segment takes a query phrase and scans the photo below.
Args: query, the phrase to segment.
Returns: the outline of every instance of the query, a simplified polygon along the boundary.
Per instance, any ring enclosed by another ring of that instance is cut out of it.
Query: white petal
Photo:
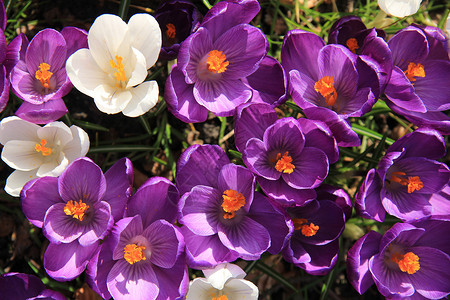
[[[127,75],[128,74],[130,74],[128,78],[128,80],[126,88],[129,88],[137,85],[143,82],[147,76],[148,72],[147,71],[145,58],[143,54],[138,50],[134,48],[132,48],[133,52],[131,57],[133,58],[131,63],[125,66]],[[127,68],[131,68],[133,69],[127,70]]]
[[[223,295],[227,295],[228,299],[238,299],[253,300],[257,300],[259,292],[255,284],[247,280],[241,279],[231,279],[226,285],[223,291]]]
[[[37,135],[36,133],[40,126],[23,120],[16,116],[12,116],[3,119],[0,123],[0,143],[4,145],[7,142],[11,140],[37,140]]]
[[[378,4],[380,8],[388,14],[400,18],[411,15],[416,13],[420,7],[421,1],[423,0],[378,0]]]
[[[12,168],[17,169],[23,171],[28,171],[36,169],[43,163],[44,157],[41,153],[36,151],[35,147],[37,143],[36,141],[25,141],[13,140],[6,143],[3,148],[2,155],[1,153],[2,160]]]
[[[208,281],[203,278],[197,278],[192,281],[191,281],[188,292],[186,296],[186,300],[210,300],[212,299],[211,295],[214,295],[216,291],[211,285]]]
[[[158,85],[156,81],[148,81],[143,83],[136,87],[129,90],[132,94],[132,98],[128,105],[122,110],[123,114],[129,117],[136,117],[146,113],[148,111],[155,106],[158,100],[159,89]]]
[[[50,159],[44,162],[39,168],[36,174],[39,177],[49,176],[56,177],[60,175],[65,169],[68,166],[69,162],[63,153],[58,153],[57,157],[56,154],[52,157],[54,159]]]
[[[114,81],[110,78],[108,74],[98,66],[91,53],[89,49],[80,49],[70,56],[66,63],[66,70],[69,77],[72,83],[78,90],[87,95],[94,98],[94,91],[96,87],[102,84],[109,84],[113,85]]]
[[[111,68],[109,60],[114,59],[114,55],[118,54],[120,48],[127,34],[128,26],[121,18],[115,15],[105,14],[100,16],[95,20],[90,29],[88,35],[88,40],[89,48],[94,59],[97,63],[99,67],[108,73]]]
[[[133,96],[129,90],[123,90],[107,85],[99,85],[95,90],[95,94],[94,101],[100,111],[110,114],[114,114],[120,112],[127,106]]]
[[[89,149],[90,142],[89,137],[85,131],[78,126],[72,125],[70,128],[73,138],[69,143],[65,145],[63,149],[61,150],[70,163],[74,161],[77,158],[85,156]]]
[[[158,59],[161,48],[162,42],[161,31],[158,23],[152,15],[146,14],[134,14],[130,19],[128,23],[128,30],[130,37],[130,41],[132,46],[140,51],[145,56],[147,65],[146,69],[148,69],[154,65]]]
[[[216,268],[203,270],[203,272],[208,280],[214,288],[219,289],[217,290],[222,290],[227,281],[233,278],[244,278],[246,274],[239,266],[228,263],[220,264],[215,267]]]
[[[37,178],[35,170],[31,171],[24,171],[16,170],[6,179],[5,191],[12,196],[18,197],[20,194],[20,192],[25,184],[29,181],[33,179]]]
[[[39,139],[46,139],[48,147],[53,147],[58,148],[65,145],[73,139],[72,134],[68,126],[62,122],[56,121],[48,124],[38,130],[37,132]]]

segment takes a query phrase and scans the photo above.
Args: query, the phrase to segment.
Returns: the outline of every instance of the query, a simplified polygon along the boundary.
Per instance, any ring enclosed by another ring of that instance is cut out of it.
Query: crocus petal
[[[251,171],[257,175],[269,180],[275,180],[280,179],[281,173],[276,170],[274,166],[276,161],[272,163],[268,156],[268,151],[264,142],[256,138],[253,138],[248,141],[244,150],[243,157],[244,162]]]
[[[179,256],[173,267],[169,269],[164,269],[153,265],[153,269],[158,280],[159,285],[165,288],[159,290],[158,299],[175,299],[178,297],[184,297],[187,292],[189,284],[189,278],[185,255],[179,255]]]
[[[113,114],[123,111],[125,107],[129,104],[133,96],[130,90],[119,90],[115,87],[110,85],[103,85],[103,84],[96,87],[94,91],[94,101],[98,109],[104,113]]]
[[[44,156],[35,150],[38,139],[33,139],[37,142],[31,141],[12,140],[4,144],[1,156],[2,160],[11,167],[18,170],[25,171],[30,171],[38,168],[44,161]]]
[[[92,204],[93,216],[89,216],[90,219],[88,224],[85,225],[84,229],[84,233],[80,236],[78,240],[81,246],[85,246],[89,245],[98,241],[104,238],[108,234],[114,223],[114,220],[111,214],[111,208],[107,202],[101,201],[102,202]]]
[[[156,62],[158,58],[162,42],[161,31],[157,21],[154,17],[148,14],[134,14],[128,22],[128,33],[130,36],[130,42],[132,46],[141,52],[145,56],[146,64],[146,70],[153,66]]]
[[[137,300],[135,299],[144,300],[153,300],[157,298],[159,291],[158,280],[152,268],[151,264],[146,263],[134,265],[130,265],[126,260],[118,260],[108,274],[107,283],[108,288],[113,298],[118,299]]]
[[[4,63],[3,63],[6,69],[7,74],[9,74],[13,68],[18,62],[20,60],[25,60],[26,49],[27,49],[29,43],[27,37],[22,33],[21,33],[11,41],[8,45],[6,51],[6,55]]]
[[[66,56],[67,58],[79,49],[84,48],[88,48],[88,41],[87,37],[88,35],[86,31],[82,29],[75,27],[68,26],[63,28],[60,33],[64,38],[66,42],[67,52]]]
[[[85,247],[81,246],[76,240],[71,243],[65,244],[66,243],[58,244],[50,243],[44,255],[44,267],[47,273],[52,277],[60,281],[68,281],[73,279],[80,275],[84,270],[89,261],[95,253],[98,247],[98,242]]]
[[[44,218],[43,227],[43,232],[46,237],[53,243],[70,243],[76,240],[83,234],[85,225],[80,220],[76,219],[69,215],[66,215],[64,211],[66,203],[56,203],[49,208],[46,213]]]
[[[185,225],[193,232],[198,235],[205,236],[209,236],[217,233],[217,227],[219,224],[219,220],[221,208],[222,196],[218,190],[211,187],[203,186],[196,186],[188,193],[183,196],[180,202],[181,206],[180,211],[181,215],[180,222]]]
[[[16,116],[12,116],[2,119],[0,123],[0,143],[4,145],[11,140],[21,140],[25,141],[34,140],[39,140],[36,133],[39,128],[40,127],[36,125],[23,120]]]
[[[42,291],[46,288],[45,286],[39,278],[33,275],[26,274],[20,273],[11,272],[0,275],[0,292],[2,296],[8,299],[27,299],[36,295]],[[0,3],[0,9],[2,6]]]
[[[375,231],[371,231],[359,239],[348,251],[347,264],[347,272],[349,280],[352,285],[361,295],[366,292],[369,287],[374,283],[372,276],[369,270],[369,260],[373,255],[377,254],[381,237],[381,235]]]
[[[36,170],[29,171],[25,171],[15,170],[7,179],[6,181],[5,188],[4,188],[7,193],[15,197],[18,197],[23,187],[27,182],[37,178],[36,171]]]
[[[391,49],[393,60],[394,65],[398,66],[401,70],[407,70],[408,64],[411,62],[421,62],[425,59],[429,52],[429,48],[426,35],[423,31],[416,27],[410,26],[400,31],[391,38],[389,39],[388,44],[390,49]],[[411,48],[417,49],[414,51],[410,51]],[[391,0],[389,1],[396,2]]]
[[[219,174],[218,183],[218,187],[219,191],[225,191],[230,189],[236,191],[240,193],[244,196],[245,200],[245,204],[243,208],[247,212],[252,203],[253,199],[254,191],[256,182],[253,173],[244,167],[233,164],[226,164],[221,170]]]
[[[155,106],[158,100],[159,89],[158,85],[156,81],[148,81],[142,83],[136,87],[131,89],[130,91],[132,95],[131,101],[127,105],[122,112],[125,116],[132,117],[136,117],[144,114],[148,111]]]
[[[197,185],[207,185],[213,187],[217,187],[217,178],[222,167],[230,162],[224,151],[218,145],[193,145],[184,151],[181,155],[177,163],[177,171],[176,182],[181,195],[191,190],[191,188]]]
[[[218,229],[218,236],[225,246],[238,252],[241,258],[250,260],[259,258],[261,254],[269,248],[270,244],[270,236],[266,228],[250,218],[246,216],[243,216],[239,223],[231,225],[226,225],[219,222]]]
[[[58,98],[47,101],[41,104],[33,104],[29,102],[24,101],[16,112],[15,114],[24,120],[37,124],[46,124],[57,120],[66,114],[68,110],[62,98]]]
[[[21,193],[21,203],[24,214],[31,223],[36,226],[42,228],[46,211],[54,204],[62,201],[57,189],[58,183],[58,179],[54,177],[44,177],[28,182],[24,187]]]
[[[450,197],[450,185],[448,185],[438,193],[433,194],[430,198],[429,201],[432,207],[432,215],[437,216],[442,216],[447,219],[450,219],[450,205],[449,201]],[[450,252],[450,248],[448,252],[449,254]]]
[[[112,232],[113,237],[114,241],[111,241],[111,246],[114,246],[113,259],[118,261],[124,257],[124,250],[125,246],[131,242],[134,238],[139,236],[143,239],[142,235],[143,229],[141,217],[140,215],[136,215],[133,217],[124,218],[115,223]]]
[[[213,290],[213,288],[210,282],[204,278],[196,278],[190,282],[189,288],[188,292],[186,296],[186,300],[207,300],[209,295]]]
[[[257,177],[257,180],[265,194],[279,203],[283,206],[291,206],[295,204],[299,205],[303,205],[311,201],[316,198],[316,192],[312,189],[297,189],[293,188],[286,183],[283,179],[275,180],[268,180],[262,177]]]
[[[128,89],[137,85],[143,82],[148,75],[145,58],[141,52],[136,49],[132,48],[130,52],[126,58],[128,61],[124,67],[124,73],[127,79],[125,88]]]
[[[241,279],[231,279],[226,285],[226,286],[223,291],[223,292],[227,294],[231,297],[238,299],[238,298],[245,299],[257,299],[259,294],[259,290],[255,284],[249,281]]]
[[[74,161],[76,158],[80,157],[85,156],[89,149],[90,144],[89,137],[86,132],[79,127],[74,125],[71,125],[70,129],[72,136],[72,140],[65,145],[64,150],[64,154],[66,158],[70,161]]]
[[[299,267],[303,268],[306,272],[312,275],[324,275],[330,272],[332,268],[336,265],[339,251],[339,240],[335,240],[328,244],[319,246],[306,244],[303,245],[306,251],[310,254],[311,260],[307,262],[299,264]]]
[[[450,109],[450,104],[448,100],[448,96],[450,93],[450,86],[446,83],[450,81],[450,61],[434,60],[435,61],[424,62],[424,68],[426,73],[425,77],[419,77],[414,84],[415,93],[421,98],[428,111],[442,111]]]
[[[381,181],[378,174],[375,169],[370,169],[359,191],[355,197],[355,206],[356,210],[362,217],[376,220],[383,223],[385,216],[385,211],[381,201],[381,196],[380,196],[382,185]]]
[[[428,201],[430,195],[416,193],[412,194],[408,194],[405,192],[395,191],[397,192],[391,192],[382,199],[382,203],[387,213],[395,216],[405,221],[408,221],[422,218],[430,215],[432,210],[430,203]]]
[[[10,82],[7,78],[6,74],[6,70],[4,66],[1,66],[0,69],[0,112],[2,112],[6,106],[7,103],[9,99],[9,96]]]
[[[239,279],[243,279],[246,274],[240,267],[234,264],[228,263],[223,263],[225,264],[220,264],[211,269],[207,269],[203,270],[203,272],[208,281],[215,289],[222,290],[226,284],[228,280],[235,278]]]
[[[422,0],[409,0],[405,1],[385,0],[378,0],[378,4],[381,9],[388,14],[401,18],[414,14],[419,10],[420,4]]]

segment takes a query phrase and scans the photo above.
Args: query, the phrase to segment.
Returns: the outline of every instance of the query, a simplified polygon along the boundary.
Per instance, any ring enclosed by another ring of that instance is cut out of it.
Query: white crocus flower
[[[162,41],[160,28],[156,20],[149,14],[134,14],[127,24],[115,15],[104,14],[98,17],[91,26],[88,35],[88,41],[89,49],[80,49],[70,56],[66,63],[67,74],[75,87],[86,95],[93,97],[95,103],[100,111],[110,114],[122,112],[125,116],[136,117],[148,112],[157,102],[159,91],[156,81],[144,81],[147,75],[147,70],[155,64],[158,58]]]
[[[212,269],[202,270],[206,278],[197,278],[191,281],[187,295],[185,300],[235,300],[239,299],[252,300],[258,299],[259,292],[257,287],[251,282],[243,279],[246,274],[241,268],[233,264],[225,263],[227,264],[221,264]]]
[[[41,127],[37,125],[23,120],[17,117],[13,116],[3,119],[0,123],[0,143],[4,145],[1,155],[2,160],[12,168],[16,169],[8,178],[6,182],[5,191],[12,196],[19,196],[22,188],[28,181],[38,177],[51,176],[55,177],[61,174],[68,165],[77,158],[85,155],[89,148],[89,138],[86,132],[74,125],[69,128],[62,122],[53,122]]]
[[[385,12],[390,15],[397,17],[402,18],[406,16],[412,15],[416,13],[420,7],[422,0],[378,0],[378,6]]]

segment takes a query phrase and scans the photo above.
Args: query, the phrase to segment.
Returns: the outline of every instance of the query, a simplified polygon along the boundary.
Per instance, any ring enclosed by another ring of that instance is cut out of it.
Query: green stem
[[[156,148],[148,146],[138,145],[112,145],[110,146],[100,146],[94,147],[89,150],[89,154],[96,153],[121,152],[125,152],[144,151],[149,151],[156,150]]]
[[[256,266],[256,268],[260,270],[270,276],[284,285],[296,293],[298,293],[298,290],[280,274],[267,265],[260,261],[257,261]]]
[[[129,7],[131,0],[121,0],[120,6],[119,7],[119,11],[118,13],[119,17],[125,20],[126,17],[128,12]]]

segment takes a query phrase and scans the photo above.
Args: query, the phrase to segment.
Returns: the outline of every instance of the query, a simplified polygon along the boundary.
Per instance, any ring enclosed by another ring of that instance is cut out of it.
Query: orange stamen
[[[146,260],[146,258],[143,251],[147,248],[143,246],[138,246],[135,244],[127,244],[124,248],[124,257],[127,262],[132,265],[133,264],[142,260]]]
[[[116,55],[115,58],[116,62],[115,63],[113,59],[110,60],[110,64],[112,68],[116,70],[113,75],[113,76],[116,81],[116,85],[117,87],[121,87],[123,83],[125,83],[127,79],[125,75],[125,72],[123,62],[122,64],[123,58],[120,56]]]
[[[402,272],[406,272],[409,274],[413,274],[417,272],[420,268],[419,259],[419,257],[412,252],[409,252],[403,255],[397,253],[392,256],[392,261],[396,263],[399,267]]]
[[[213,300],[228,300],[228,297],[226,295],[222,295],[217,297],[213,296],[212,299]]]
[[[209,52],[208,57],[206,62],[207,64],[207,68],[210,72],[215,73],[221,73],[225,72],[227,67],[229,63],[226,59],[226,55],[221,51],[215,50],[213,50]]]
[[[424,66],[421,64],[420,63],[416,64],[412,62],[410,62],[408,66],[408,69],[404,72],[407,78],[412,82],[416,81],[416,78],[414,77],[425,77],[425,73]]]
[[[86,210],[90,207],[87,205],[81,201],[80,199],[78,203],[75,201],[69,200],[71,201],[68,201],[64,208],[64,212],[66,215],[70,215],[74,218],[79,220],[82,221],[85,215]]]
[[[35,147],[35,151],[40,152],[41,152],[43,156],[47,156],[51,155],[52,151],[52,149],[48,147],[46,147],[44,146],[48,143],[47,142],[45,139],[41,139],[40,144],[36,144]]]
[[[327,105],[332,106],[334,105],[337,99],[337,92],[334,87],[334,78],[331,76],[325,76],[315,83],[314,87],[315,91],[319,93],[325,98]]]
[[[42,86],[46,88],[49,88],[49,81],[53,74],[53,73],[49,71],[50,69],[50,65],[46,63],[41,63],[39,66],[39,70],[37,70],[34,77],[40,81]]]
[[[359,49],[358,43],[356,39],[355,38],[351,38],[346,41],[346,45],[350,51],[353,51],[351,52],[356,53],[356,50]]]
[[[281,153],[278,153],[276,158],[277,160],[275,167],[275,168],[277,171],[286,173],[291,174],[295,168],[295,166],[291,163],[293,159],[291,158],[293,157],[289,156],[289,152],[287,150],[281,157]]]
[[[166,36],[170,39],[174,39],[176,35],[176,30],[175,26],[171,23],[169,23],[165,26],[167,27],[166,34]]]
[[[408,178],[400,177],[402,176],[406,176],[406,173],[402,172],[393,172],[391,175],[391,181],[393,181],[405,186],[407,185],[408,191],[408,193],[411,193],[417,190],[417,191],[423,188],[424,186],[423,182],[421,181],[419,176],[408,176]]]
[[[319,226],[314,224],[314,223],[307,224],[307,219],[299,218],[293,218],[293,221],[295,230],[301,230],[301,232],[304,236],[309,237],[314,236],[317,232],[319,230]]]
[[[229,189],[231,190],[227,190],[222,194],[223,200],[222,207],[225,213],[224,216],[225,219],[230,219],[234,218],[235,214],[235,212],[245,205],[245,197],[240,193],[234,190]]]

